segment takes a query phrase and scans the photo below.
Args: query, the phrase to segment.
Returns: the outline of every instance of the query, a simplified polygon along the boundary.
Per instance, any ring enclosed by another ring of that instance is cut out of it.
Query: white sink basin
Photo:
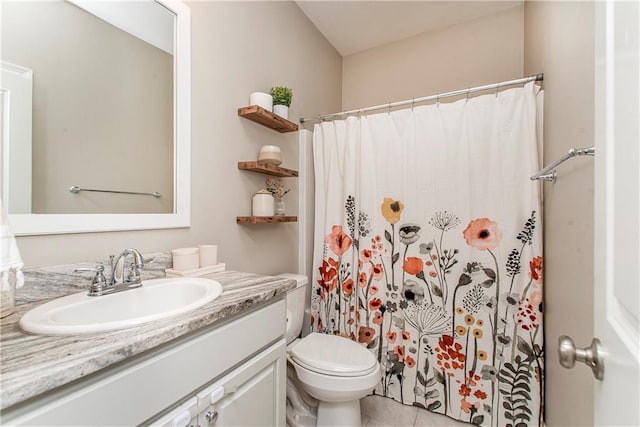
[[[18,325],[25,331],[38,334],[63,335],[100,332],[126,328],[184,313],[202,306],[218,297],[222,292],[222,285],[214,280],[199,278],[168,278],[143,281],[143,285],[138,288],[101,296],[89,296],[84,292],[59,298],[34,308],[21,317]]]

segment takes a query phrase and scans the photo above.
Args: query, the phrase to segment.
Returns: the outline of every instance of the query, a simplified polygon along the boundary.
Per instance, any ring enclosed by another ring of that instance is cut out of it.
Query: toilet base
[[[319,405],[317,411],[317,427],[323,427],[346,426],[361,426],[360,399],[355,400],[338,402],[331,402],[319,401]]]

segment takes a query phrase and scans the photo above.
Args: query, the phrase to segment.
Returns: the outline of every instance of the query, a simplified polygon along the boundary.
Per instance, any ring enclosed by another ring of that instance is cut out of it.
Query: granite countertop
[[[62,336],[48,336],[27,334],[19,329],[18,321],[23,314],[32,308],[51,299],[85,290],[91,278],[72,274],[73,269],[82,266],[94,266],[95,262],[56,267],[25,270],[26,284],[16,294],[16,311],[0,321],[0,409],[4,409],[45,392],[91,374],[109,366],[229,317],[235,316],[262,303],[282,295],[295,286],[294,280],[240,272],[226,271],[203,276],[219,281],[223,286],[223,293],[214,301],[190,312],[132,328],[100,333]],[[143,280],[162,277],[169,258],[166,254],[152,254],[155,259],[144,268]]]

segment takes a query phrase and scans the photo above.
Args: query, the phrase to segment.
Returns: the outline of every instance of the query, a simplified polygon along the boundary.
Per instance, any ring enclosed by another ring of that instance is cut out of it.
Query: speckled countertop
[[[51,299],[85,290],[90,282],[90,276],[84,277],[72,273],[75,267],[93,267],[95,262],[45,268],[25,270],[26,284],[16,294],[16,312],[0,321],[0,409],[4,409],[35,396],[83,377],[226,318],[237,315],[259,304],[282,295],[295,286],[292,280],[241,272],[227,271],[204,276],[219,281],[223,286],[224,291],[220,297],[205,306],[187,313],[132,328],[102,333],[62,336],[47,336],[27,334],[19,329],[18,320],[28,310]],[[168,254],[149,254],[154,259],[146,265],[143,271],[143,280],[162,277],[168,262]]]

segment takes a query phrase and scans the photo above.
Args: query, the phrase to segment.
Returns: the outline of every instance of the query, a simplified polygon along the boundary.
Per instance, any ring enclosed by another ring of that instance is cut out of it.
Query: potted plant
[[[275,86],[270,89],[270,93],[273,98],[273,112],[284,119],[288,119],[288,110],[291,104],[293,91],[290,88],[282,86]]]

